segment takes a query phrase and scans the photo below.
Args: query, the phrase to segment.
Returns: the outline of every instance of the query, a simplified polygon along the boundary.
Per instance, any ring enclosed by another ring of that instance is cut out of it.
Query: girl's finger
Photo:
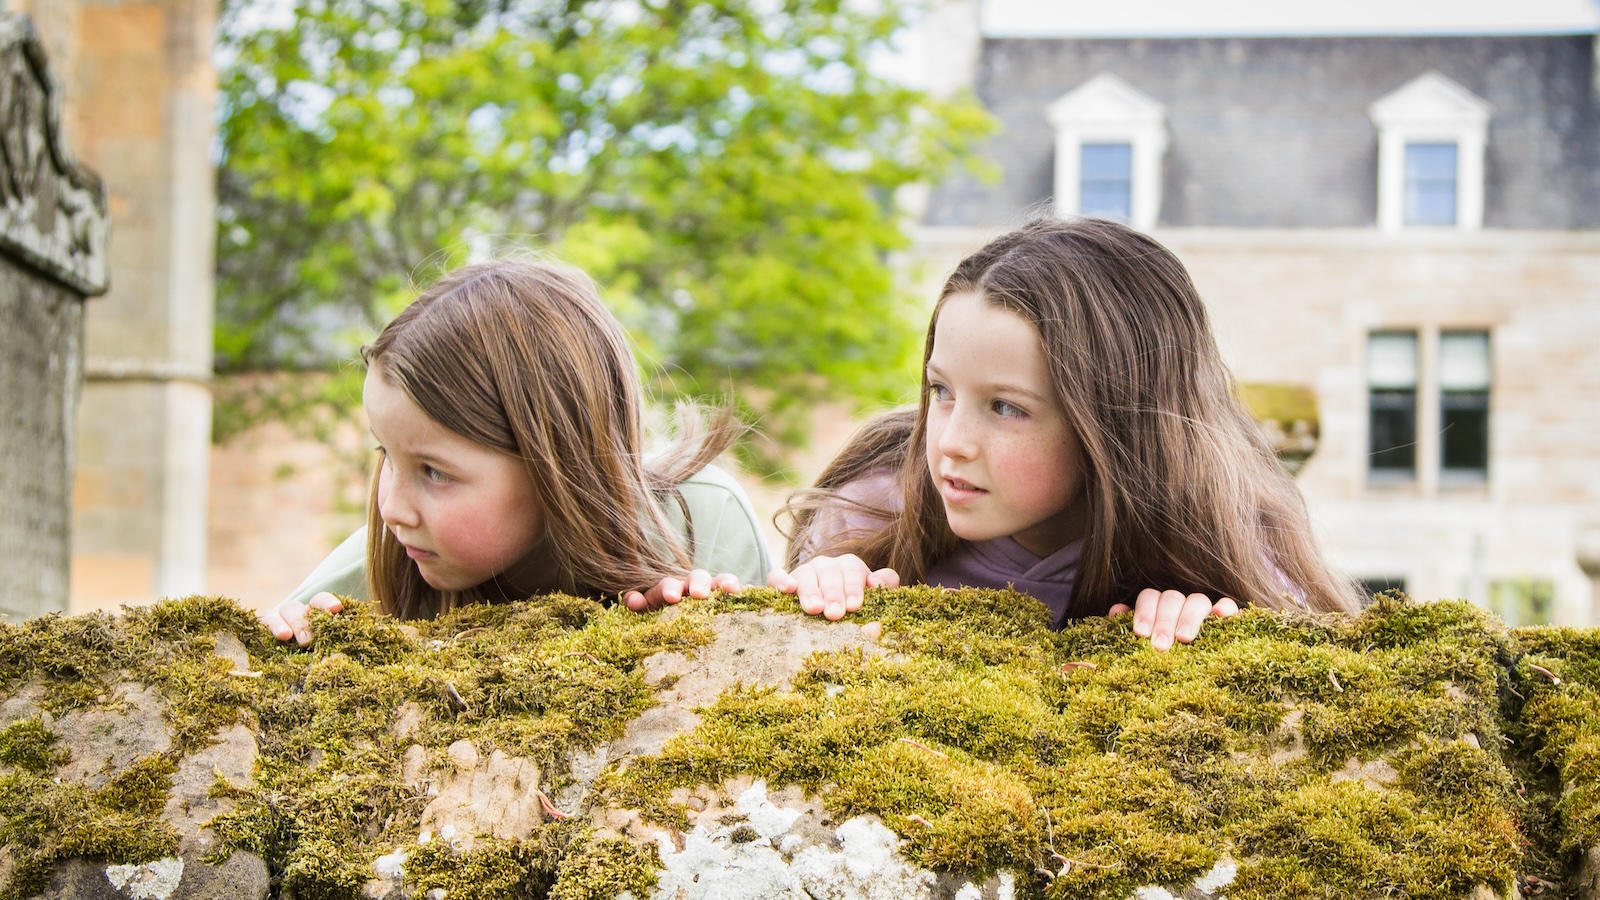
[[[1191,643],[1198,635],[1202,624],[1213,608],[1210,598],[1202,593],[1189,594],[1182,606],[1175,628],[1174,636],[1177,641],[1183,643]]]
[[[291,600],[281,604],[278,608],[285,622],[292,631],[294,640],[302,647],[307,646],[311,641],[311,634],[306,614],[306,607],[298,602]]]
[[[1150,587],[1141,591],[1137,598],[1134,610],[1135,614],[1133,626],[1134,633],[1141,637],[1148,637],[1152,635],[1162,593]]]
[[[320,592],[313,596],[307,605],[310,607],[320,609],[331,614],[337,614],[342,611],[342,602],[337,596],[329,592]]]
[[[817,567],[817,585],[825,616],[834,620],[842,618],[846,588],[845,573],[837,560],[830,565]]]
[[[895,569],[885,567],[874,571],[869,577],[869,586],[883,588],[895,588],[900,586],[900,578]]]
[[[798,581],[787,571],[775,568],[768,573],[767,580],[767,586],[785,593],[794,593],[798,588]]]
[[[1160,594],[1150,638],[1152,647],[1157,650],[1168,650],[1173,642],[1177,622],[1187,600],[1186,595],[1174,590],[1168,590]]]
[[[293,637],[293,630],[282,617],[276,609],[260,611],[257,618],[278,641],[286,641]]]
[[[817,582],[816,566],[807,564],[802,566],[793,573],[796,583],[795,591],[802,611],[810,615],[817,615],[823,613],[825,604],[822,599],[822,593]]]
[[[1240,610],[1236,602],[1232,598],[1224,597],[1217,601],[1210,611],[1210,615],[1214,616],[1225,617],[1233,616],[1238,614]]]
[[[709,597],[711,589],[711,576],[708,571],[701,569],[695,569],[690,572],[686,587],[688,596],[701,599]]]
[[[740,586],[738,577],[731,573],[724,573],[714,578],[714,586],[723,592],[732,593],[740,590]]]
[[[648,604],[644,594],[638,591],[629,591],[624,596],[623,601],[625,605],[630,611],[637,612],[643,612],[648,610]]]
[[[661,580],[659,587],[660,592],[658,602],[652,602],[652,607],[660,605],[660,603],[673,604],[680,602],[684,595],[685,582],[681,579],[669,577]],[[650,598],[654,601],[658,598]]]
[[[1108,610],[1107,615],[1110,616],[1115,616],[1130,612],[1133,608],[1125,604],[1115,604]]]

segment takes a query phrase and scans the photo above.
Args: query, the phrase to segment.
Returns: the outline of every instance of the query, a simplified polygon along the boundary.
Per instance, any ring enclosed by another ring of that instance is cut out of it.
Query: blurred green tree
[[[921,321],[906,314],[919,305],[894,278],[888,256],[907,244],[893,200],[898,187],[937,179],[965,159],[990,120],[969,100],[942,101],[882,77],[871,65],[911,12],[897,0],[299,0],[282,23],[265,21],[257,0],[227,0],[219,33],[221,87],[217,347],[220,371],[327,365],[366,338],[405,303],[427,270],[517,246],[544,249],[593,273],[635,339],[649,379],[662,398],[725,395],[768,423],[793,427],[795,408],[822,398],[896,399],[912,382]]]

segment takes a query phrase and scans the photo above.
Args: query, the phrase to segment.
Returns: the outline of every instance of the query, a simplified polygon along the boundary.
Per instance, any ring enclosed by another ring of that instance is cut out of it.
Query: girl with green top
[[[341,595],[372,600],[380,610],[403,619],[428,618],[466,603],[514,600],[549,591],[617,597],[639,611],[763,579],[770,557],[748,499],[732,477],[708,464],[736,437],[737,424],[725,413],[702,435],[692,433],[659,455],[645,455],[638,368],[621,329],[586,274],[543,262],[500,260],[460,268],[439,280],[391,322],[362,354],[368,368],[362,399],[382,463],[372,480],[367,526],[346,540],[283,602],[260,617],[278,639],[308,643],[307,606],[338,613]]]

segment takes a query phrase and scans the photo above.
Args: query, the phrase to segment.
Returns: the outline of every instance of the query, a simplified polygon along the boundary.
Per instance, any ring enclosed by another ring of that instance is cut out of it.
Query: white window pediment
[[[1149,125],[1160,126],[1166,116],[1164,107],[1112,74],[1103,73],[1056,100],[1047,108],[1047,120],[1056,128],[1108,127],[1121,128]]]
[[[1455,219],[1452,227],[1474,230],[1482,225],[1484,181],[1484,156],[1491,105],[1453,81],[1436,72],[1429,71],[1373,103],[1368,110],[1379,136],[1378,225],[1385,231],[1397,231],[1407,226],[1407,146],[1423,144],[1450,144],[1456,147]]]
[[[1466,127],[1486,128],[1491,110],[1491,106],[1455,82],[1436,72],[1429,71],[1372,104],[1369,111],[1372,118],[1379,127],[1436,127],[1451,131]]]
[[[1165,107],[1114,75],[1104,72],[1053,102],[1046,110],[1046,119],[1055,131],[1055,208],[1057,215],[1068,216],[1086,212],[1082,204],[1082,155],[1084,144],[1127,144],[1131,150],[1129,178],[1129,224],[1147,231],[1155,226],[1159,215],[1161,183],[1161,162],[1166,146]]]

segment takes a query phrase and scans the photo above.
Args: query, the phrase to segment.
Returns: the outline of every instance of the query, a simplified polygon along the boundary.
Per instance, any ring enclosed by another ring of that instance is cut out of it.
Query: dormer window
[[[1426,73],[1371,105],[1370,114],[1379,134],[1378,226],[1387,231],[1418,227],[1474,229],[1482,226],[1484,194],[1484,155],[1490,106],[1454,82],[1435,72]]]
[[[1166,145],[1164,107],[1111,74],[1102,74],[1053,102],[1046,115],[1055,132],[1055,211],[1058,216],[1091,215],[1114,219],[1146,231],[1156,226],[1161,202],[1162,160]]]

